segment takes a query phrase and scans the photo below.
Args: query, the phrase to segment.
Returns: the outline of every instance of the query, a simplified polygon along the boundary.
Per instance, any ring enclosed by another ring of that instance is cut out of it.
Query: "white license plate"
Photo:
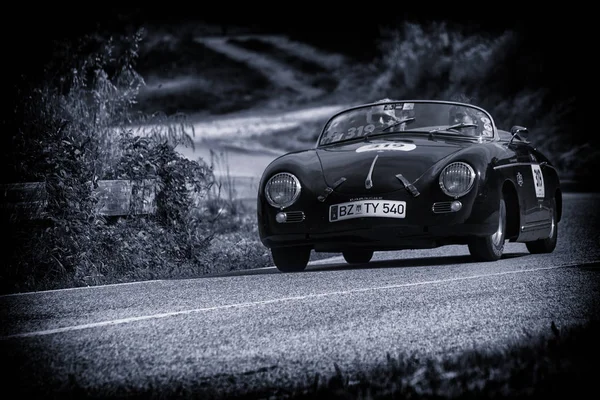
[[[405,218],[406,214],[406,202],[402,201],[382,200],[362,200],[360,201],[349,202],[333,205],[331,205],[329,211],[329,221],[332,222],[357,218],[372,217],[401,218]]]

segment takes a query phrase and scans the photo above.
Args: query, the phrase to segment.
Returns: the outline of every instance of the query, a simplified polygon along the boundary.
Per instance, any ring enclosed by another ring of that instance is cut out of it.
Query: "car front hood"
[[[466,147],[471,146],[474,142],[452,141],[433,141],[426,138],[417,138],[402,140],[385,140],[373,138],[368,142],[351,142],[344,144],[317,149],[317,153],[320,160],[324,178],[328,185],[333,188],[336,192],[350,194],[369,194],[384,193],[404,188],[403,181],[413,183],[435,164],[442,159]]]

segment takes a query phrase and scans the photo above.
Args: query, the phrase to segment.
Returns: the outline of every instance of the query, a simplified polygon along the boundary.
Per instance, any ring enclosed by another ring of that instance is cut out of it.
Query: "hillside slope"
[[[151,38],[142,52],[138,69],[147,83],[141,92],[139,106],[143,111],[187,114],[194,129],[194,148],[180,147],[178,151],[191,160],[199,158],[216,165],[215,173],[223,178],[233,179],[238,197],[251,198],[255,196],[257,182],[268,163],[286,151],[312,146],[322,126],[328,117],[349,103],[336,92],[339,82],[337,72],[346,66],[347,59],[343,55],[323,52],[307,44],[291,40],[283,35],[240,34],[227,36],[190,36],[178,37],[167,35]]]
[[[146,111],[162,111],[169,114],[179,112],[197,115],[221,114],[257,108],[282,109],[314,102],[332,101],[330,96],[338,85],[337,69],[344,67],[345,58],[341,55],[324,53],[309,45],[289,40],[285,35],[256,35],[242,34],[227,36],[188,36],[178,37],[171,35],[151,36],[142,50],[138,67],[147,84],[140,93],[140,107]]]
[[[235,152],[244,157],[259,153],[264,157],[257,170],[275,154],[311,146],[328,113],[315,112],[312,119],[310,110],[333,110],[340,107],[384,98],[448,98],[454,93],[463,92],[494,114],[499,128],[508,130],[513,125],[524,125],[530,128],[532,142],[549,155],[564,176],[571,178],[586,176],[598,165],[600,153],[593,139],[574,134],[575,93],[569,90],[564,73],[555,76],[545,53],[531,51],[531,38],[508,31],[495,35],[466,33],[440,22],[427,27],[409,23],[375,41],[363,43],[365,57],[342,53],[341,49],[352,45],[354,38],[348,37],[338,53],[330,43],[320,43],[318,38],[306,41],[291,35],[230,30],[228,36],[217,30],[209,32],[151,33],[141,54],[139,68],[147,84],[140,94],[140,108],[146,111],[181,112],[188,114],[197,127],[197,142],[205,157],[210,150]],[[246,117],[260,118],[262,115],[278,115],[285,121],[260,129],[265,124],[243,119],[217,124],[227,127],[229,134],[220,137],[212,121],[219,118]],[[291,121],[287,112],[306,110],[302,121]]]

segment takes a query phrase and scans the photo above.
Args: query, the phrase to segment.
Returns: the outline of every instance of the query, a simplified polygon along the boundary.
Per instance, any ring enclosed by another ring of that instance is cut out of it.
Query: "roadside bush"
[[[207,269],[218,269],[224,266],[204,265],[217,257],[208,253],[216,223],[209,212],[200,212],[199,203],[206,200],[209,190],[216,183],[212,167],[202,160],[190,161],[175,151],[177,145],[193,145],[193,132],[184,115],[144,114],[135,111],[136,97],[145,80],[134,69],[144,31],[139,31],[114,38],[93,34],[68,42],[56,43],[55,56],[45,65],[43,82],[35,87],[20,86],[21,103],[15,110],[15,119],[19,121],[19,128],[12,138],[11,148],[4,161],[10,176],[4,183],[41,182],[39,197],[46,200],[43,220],[16,219],[10,214],[2,223],[9,236],[8,256],[0,277],[1,292],[36,290],[156,278],[194,276]],[[98,181],[114,179],[128,180],[134,183],[129,214],[118,218],[106,217],[99,212]],[[154,213],[146,215],[140,213],[148,190],[154,191]]]

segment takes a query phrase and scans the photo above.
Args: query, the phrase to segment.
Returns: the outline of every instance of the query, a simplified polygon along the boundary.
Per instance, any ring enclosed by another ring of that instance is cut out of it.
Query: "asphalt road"
[[[318,373],[332,376],[335,362],[346,372],[384,361],[388,353],[427,356],[446,355],[471,349],[498,349],[537,333],[548,332],[552,320],[560,329],[599,316],[600,282],[600,195],[596,193],[564,194],[564,218],[559,225],[559,242],[554,254],[530,255],[523,244],[507,244],[505,257],[495,263],[472,263],[464,246],[450,246],[434,250],[378,253],[370,264],[349,267],[340,257],[312,262],[304,273],[283,274],[272,268],[181,281],[156,281],[5,296],[0,297],[0,348],[2,356],[2,388],[14,394],[41,387],[54,392],[64,388],[102,389],[105,396],[117,393],[110,391],[172,388],[195,384],[226,387],[243,384],[261,385],[303,382]]]

